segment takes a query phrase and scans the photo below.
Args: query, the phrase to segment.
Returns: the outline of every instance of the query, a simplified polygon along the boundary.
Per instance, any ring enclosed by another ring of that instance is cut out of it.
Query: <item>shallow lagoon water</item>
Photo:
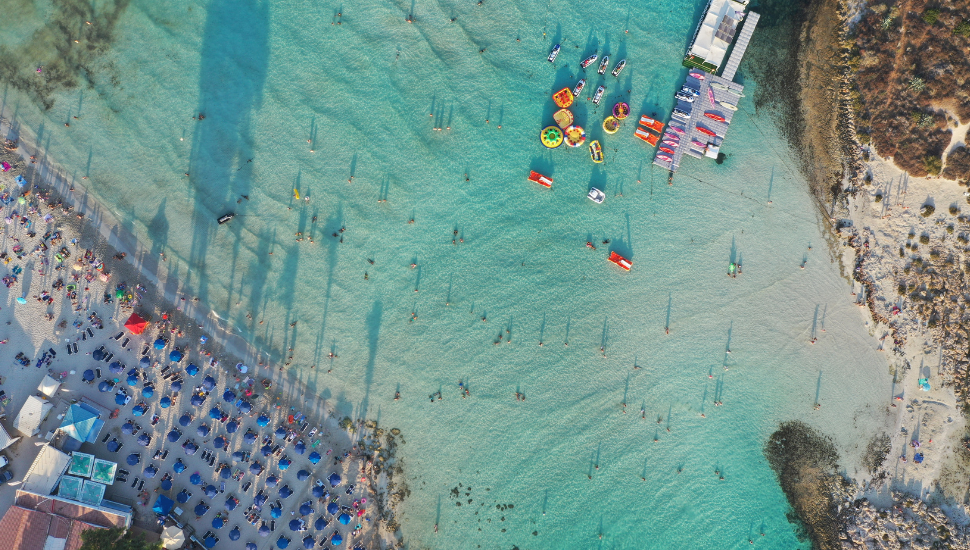
[[[756,72],[741,66],[747,94],[726,141],[724,164],[687,159],[670,188],[629,121],[611,137],[599,125],[614,101],[629,101],[634,113],[666,115],[684,69],[678,64],[704,2],[697,0],[664,7],[626,2],[363,3],[307,7],[302,2],[105,2],[71,17],[68,2],[23,2],[23,18],[0,22],[0,38],[17,71],[5,75],[3,106],[24,134],[179,272],[185,295],[198,296],[236,331],[279,361],[294,347],[292,364],[281,375],[299,378],[340,411],[403,429],[405,475],[410,494],[403,507],[403,535],[415,547],[616,547],[742,548],[752,537],[772,547],[803,547],[785,516],[788,505],[762,455],[762,444],[782,419],[802,418],[833,437],[851,474],[890,395],[891,380],[824,240],[814,204],[768,111],[755,112]],[[585,149],[546,151],[536,137],[552,120],[551,92],[575,84],[579,61],[594,50],[629,61],[619,80],[590,72],[588,94],[603,80],[608,92],[599,108],[584,100],[575,110],[578,123],[603,144],[607,162],[593,166]],[[113,25],[100,50],[81,58],[92,86],[39,88],[26,84],[37,66],[59,67],[45,22],[60,18],[83,34],[86,20]],[[551,191],[524,180],[531,168],[555,178]],[[612,249],[634,260],[629,274],[605,260]],[[742,259],[744,271],[736,280],[724,276],[731,257]],[[606,191],[602,206],[584,199],[591,184]],[[555,66],[544,60],[557,41],[564,45]],[[215,217],[234,210],[237,219],[218,227]],[[750,50],[773,47],[756,32]],[[458,380],[469,386],[470,398],[459,398]]]

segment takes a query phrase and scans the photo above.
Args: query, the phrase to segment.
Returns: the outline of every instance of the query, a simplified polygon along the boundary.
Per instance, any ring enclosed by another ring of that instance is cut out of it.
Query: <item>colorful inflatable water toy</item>
[[[563,132],[558,126],[548,126],[542,130],[540,137],[542,144],[548,148],[555,148],[560,146],[563,141]]]
[[[574,97],[572,91],[567,87],[553,94],[553,100],[558,107],[563,108],[567,108],[572,105],[574,101]]]
[[[619,120],[613,116],[609,116],[604,120],[603,125],[603,130],[608,134],[614,134],[618,131],[620,124]]]
[[[572,125],[563,130],[564,136],[564,140],[567,146],[572,147],[580,147],[586,142],[586,134],[583,128],[575,125]]]
[[[622,120],[628,117],[630,113],[630,109],[628,104],[624,102],[619,102],[614,105],[612,111],[614,117],[620,120]]]
[[[635,132],[635,136],[646,142],[652,146],[656,146],[660,137],[656,135],[649,132],[642,127],[638,127]]]
[[[602,163],[604,159],[601,146],[598,140],[593,140],[589,146],[590,156],[594,163]]]
[[[628,271],[630,271],[632,267],[632,261],[625,258],[621,256],[615,252],[612,252],[607,260],[613,263]]]
[[[298,190],[296,189],[293,190],[293,191],[295,199],[298,200],[300,200],[300,195]]]
[[[574,119],[573,114],[569,110],[565,109],[561,109],[555,113],[553,117],[557,124],[561,128],[565,128],[569,126],[573,123]]]
[[[652,118],[645,116],[641,116],[639,123],[642,125],[659,132],[663,129],[663,123]]]
[[[548,188],[551,188],[553,181],[553,179],[531,170],[529,175],[528,180],[539,184]]]

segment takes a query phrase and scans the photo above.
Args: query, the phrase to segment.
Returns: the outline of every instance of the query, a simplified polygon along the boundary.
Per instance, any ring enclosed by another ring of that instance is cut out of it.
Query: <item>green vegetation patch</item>
[[[923,12],[922,18],[928,25],[933,25],[938,21],[940,13],[939,9],[928,9]]]

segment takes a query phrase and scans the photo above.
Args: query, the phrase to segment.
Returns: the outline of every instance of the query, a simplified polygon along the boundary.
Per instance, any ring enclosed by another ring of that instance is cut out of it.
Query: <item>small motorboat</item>
[[[712,136],[712,137],[718,135],[714,132],[706,128],[701,126],[696,126],[697,130],[707,135]]]
[[[612,71],[611,73],[613,77],[618,77],[621,71],[625,68],[627,61],[624,59],[619,61]]]
[[[674,154],[674,151],[673,150],[668,148],[668,147],[661,146],[659,149],[661,151],[665,153],[672,154],[670,155]]]
[[[589,150],[591,158],[594,163],[602,163],[604,159],[602,149],[600,144],[598,140],[593,140],[589,146]]]
[[[680,91],[675,94],[676,99],[690,103],[692,103],[695,99],[693,95]]]
[[[561,48],[561,44],[556,44],[553,48],[548,57],[548,61],[551,63],[554,62],[557,57],[559,53]]]
[[[699,72],[693,71],[688,73],[690,76],[699,80],[705,80],[705,76],[701,73]]]
[[[718,82],[713,82],[709,85],[713,88],[724,91],[726,91],[730,89],[725,85]]]
[[[592,102],[597,105],[599,104],[605,91],[605,86],[600,85],[595,92],[592,98]]]
[[[607,260],[613,263],[628,271],[630,271],[632,267],[632,261],[625,258],[621,256],[615,252],[612,252]]]
[[[725,108],[733,111],[737,111],[738,107],[734,105],[724,101],[718,101],[719,105]]]
[[[658,132],[662,131],[663,127],[663,123],[659,121],[643,115],[640,119],[639,124],[640,124]]]
[[[579,97],[586,84],[586,79],[584,78],[585,79],[580,79],[576,86],[575,87],[572,92],[574,96]]]
[[[586,69],[589,65],[593,63],[598,59],[598,55],[594,53],[594,54],[588,57],[581,62],[581,68]]]
[[[587,197],[595,203],[600,204],[604,201],[605,197],[605,193],[597,188],[594,187],[589,190]]]
[[[635,132],[635,136],[646,142],[652,146],[656,146],[660,137],[656,135],[649,132],[642,127],[638,127]]]
[[[553,181],[553,179],[531,170],[529,175],[528,180],[546,187],[551,188]]]
[[[597,73],[603,76],[608,68],[609,60],[609,55],[605,55],[600,62]]]
[[[231,212],[220,216],[217,220],[218,224],[224,224],[230,220],[234,218],[235,214]]]
[[[679,142],[672,140],[666,139],[661,142],[666,146],[671,147],[677,147],[679,146]]]
[[[725,118],[722,116],[718,114],[709,112],[704,112],[704,116],[716,121],[721,122],[725,122]]]
[[[659,160],[668,162],[672,162],[672,158],[666,155],[660,154],[658,154],[656,158]]]
[[[679,134],[685,134],[686,132],[682,127],[674,125],[670,124],[672,125],[668,125],[668,129],[672,130],[678,133]]]

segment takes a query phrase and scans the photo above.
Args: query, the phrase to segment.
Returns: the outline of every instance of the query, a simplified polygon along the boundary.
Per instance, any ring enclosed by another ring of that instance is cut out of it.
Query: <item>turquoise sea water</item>
[[[303,3],[290,1],[88,2],[19,0],[1,23],[3,107],[22,132],[181,273],[184,294],[198,296],[248,340],[280,360],[295,348],[285,375],[298,378],[344,413],[367,417],[404,431],[402,453],[410,496],[404,503],[403,533],[411,548],[721,548],[802,546],[786,517],[786,501],[762,455],[762,444],[781,420],[804,419],[835,439],[850,475],[889,398],[891,380],[824,242],[816,210],[768,111],[755,112],[756,70],[740,69],[747,90],[724,147],[726,162],[686,160],[672,187],[651,166],[652,150],[633,137],[633,123],[606,137],[599,122],[615,101],[628,100],[635,114],[668,113],[684,70],[679,63],[704,2],[416,2]],[[600,108],[582,100],[574,112],[591,137],[602,141],[607,162],[594,167],[585,149],[546,151],[536,137],[552,120],[551,92],[575,84],[579,61],[594,50],[629,62],[620,79],[592,75],[586,89],[591,94],[601,79],[609,88]],[[763,19],[749,50],[753,59],[768,57],[782,22]],[[551,191],[525,181],[530,167],[556,179]],[[634,260],[630,274],[605,261],[610,249]],[[744,274],[734,280],[724,276],[731,258],[743,259]],[[604,205],[584,199],[591,184],[607,191]],[[555,66],[544,60],[553,43],[564,46]],[[223,227],[215,217],[231,209],[239,216]],[[471,398],[458,397],[458,380],[469,385]],[[431,404],[428,394],[441,390],[444,400]]]

